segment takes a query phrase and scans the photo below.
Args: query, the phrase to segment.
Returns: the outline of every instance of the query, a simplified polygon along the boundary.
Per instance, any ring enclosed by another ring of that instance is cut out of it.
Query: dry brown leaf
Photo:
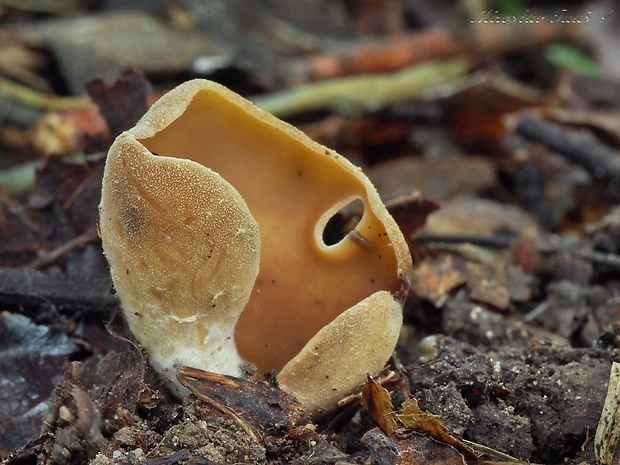
[[[499,139],[507,134],[510,130],[506,123],[505,117],[523,108],[534,108],[543,107],[548,104],[546,96],[534,88],[523,84],[503,74],[493,74],[485,71],[481,71],[469,75],[454,85],[454,92],[443,100],[446,110],[446,120],[449,129],[454,138],[460,142],[469,143]]]
[[[439,416],[420,409],[415,399],[408,399],[402,405],[402,411],[398,413],[394,412],[393,406],[389,392],[375,380],[369,376],[367,381],[362,388],[362,404],[378,427],[388,436],[399,430],[398,423],[402,424],[407,430],[413,430],[427,434],[436,440],[454,447],[468,458],[478,459],[482,456],[465,443],[451,434],[447,429]]]
[[[412,289],[416,295],[430,300],[434,305],[439,306],[447,294],[457,287],[467,282],[467,276],[453,265],[453,255],[445,255],[432,260],[426,260],[414,269],[414,273],[412,279]]]
[[[474,196],[497,185],[496,167],[488,158],[473,156],[450,156],[443,158],[425,158],[409,156],[387,161],[371,166],[368,170],[369,177],[383,198],[387,198],[395,193],[413,190],[418,190],[423,193],[425,198],[437,202],[442,202],[459,197]]]
[[[363,385],[361,398],[362,404],[378,427],[388,436],[397,431],[398,427],[395,418],[395,414],[389,392],[378,382],[369,375],[367,382]]]
[[[449,235],[495,237],[500,232],[506,235],[520,233],[527,229],[537,230],[538,226],[534,219],[520,208],[511,204],[503,204],[491,200],[479,198],[459,198],[448,202],[442,203],[441,208],[428,216],[425,227],[421,230],[421,234],[438,235]]]
[[[510,294],[508,290],[505,286],[505,277],[502,272],[493,274],[491,269],[483,263],[478,263],[470,261],[465,264],[468,288],[471,299],[473,300],[491,305],[500,310],[507,310],[510,303]]]
[[[481,455],[461,440],[450,433],[439,416],[427,411],[423,411],[419,408],[417,400],[412,398],[407,400],[403,403],[401,412],[395,415],[396,420],[402,424],[407,428],[426,433],[435,439],[450,445],[454,447],[468,458],[479,459]]]

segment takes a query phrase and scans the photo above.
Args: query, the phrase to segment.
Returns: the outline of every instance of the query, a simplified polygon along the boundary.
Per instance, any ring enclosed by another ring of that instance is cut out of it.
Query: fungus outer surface
[[[121,299],[126,319],[132,331],[149,352],[152,364],[170,380],[175,380],[173,369],[189,359],[212,371],[239,376],[241,363],[230,332],[249,299],[252,284],[258,272],[260,245],[258,228],[239,193],[216,173],[189,160],[179,160],[152,155],[128,133],[119,136],[111,148],[106,162],[99,219],[102,241],[116,290]],[[236,233],[243,228],[244,234]]]

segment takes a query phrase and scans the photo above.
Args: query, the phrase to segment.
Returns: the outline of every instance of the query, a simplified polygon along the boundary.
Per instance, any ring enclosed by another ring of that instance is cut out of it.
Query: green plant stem
[[[0,94],[12,99],[16,100],[25,105],[48,110],[57,110],[62,111],[83,109],[93,104],[87,97],[63,97],[45,94],[2,77],[0,77]]]
[[[280,117],[284,117],[307,111],[325,108],[348,113],[379,108],[387,104],[420,96],[426,91],[439,85],[450,82],[464,75],[471,67],[471,61],[465,58],[454,58],[452,59],[431,61],[416,65],[395,73],[374,75],[358,75],[305,84],[282,91],[250,98],[258,107]]]

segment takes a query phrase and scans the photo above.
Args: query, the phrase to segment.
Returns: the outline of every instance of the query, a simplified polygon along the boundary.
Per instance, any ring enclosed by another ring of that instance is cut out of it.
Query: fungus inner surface
[[[368,196],[368,189],[355,170],[342,161],[340,156],[312,141],[300,132],[268,115],[233,101],[230,96],[209,89],[199,91],[179,118],[152,137],[139,140],[153,154],[191,159],[216,171],[242,195],[259,227],[261,242],[260,270],[249,301],[235,327],[235,341],[241,357],[256,365],[259,373],[280,369],[299,352],[314,335],[338,315],[378,290],[399,291],[402,283],[398,273],[398,263],[391,241]],[[336,245],[326,246],[322,238],[323,228],[334,213],[355,199],[361,199],[364,204],[364,214],[355,229]]]

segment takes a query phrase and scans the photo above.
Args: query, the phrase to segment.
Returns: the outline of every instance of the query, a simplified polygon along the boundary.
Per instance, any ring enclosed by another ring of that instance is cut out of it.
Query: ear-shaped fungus
[[[234,376],[246,376],[255,369],[258,376],[275,369],[280,387],[300,399],[314,417],[329,412],[340,398],[357,388],[369,373],[378,373],[393,352],[402,322],[402,302],[407,292],[411,266],[408,245],[365,174],[350,162],[222,86],[206,80],[192,80],[165,94],[132,129],[120,135],[111,147],[105,169],[100,210],[100,230],[104,248],[129,327],[150,356],[151,363],[180,395],[185,393],[174,377],[177,367],[185,365]],[[328,221],[337,211],[357,198],[362,200],[364,213],[354,230],[333,246],[323,243],[323,231]]]

